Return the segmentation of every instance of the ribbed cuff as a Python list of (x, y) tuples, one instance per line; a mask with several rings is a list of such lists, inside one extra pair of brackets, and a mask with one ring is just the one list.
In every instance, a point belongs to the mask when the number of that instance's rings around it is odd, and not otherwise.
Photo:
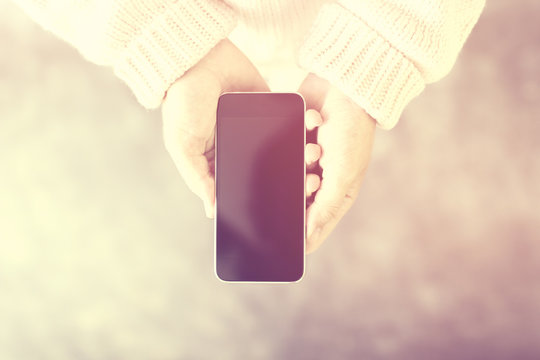
[(405, 106), (424, 89), (425, 83), (420, 73), (409, 60), (359, 18), (338, 4), (328, 4), (323, 6), (305, 42), (299, 50), (299, 66), (329, 81), (362, 107), (370, 115), (377, 120), (379, 127), (389, 129), (395, 126)]
[(168, 88), (175, 81), (202, 58), (221, 40), (227, 37), (237, 23), (232, 10), (222, 2), (203, 0), (173, 0), (165, 3), (164, 7), (151, 21), (142, 28), (140, 32), (127, 46), (120, 59), (114, 65), (115, 74), (127, 83), (140, 103), (147, 108), (154, 108), (159, 107)]

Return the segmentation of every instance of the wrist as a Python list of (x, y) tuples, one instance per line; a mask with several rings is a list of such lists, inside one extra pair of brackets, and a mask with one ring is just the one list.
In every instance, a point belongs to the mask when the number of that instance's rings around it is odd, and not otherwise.
[(333, 85), (327, 80), (313, 73), (309, 73), (306, 77), (301, 86), (300, 92), (304, 95), (307, 104), (307, 108), (318, 110), (324, 118), (327, 108), (336, 109), (344, 109), (357, 115), (360, 121), (365, 123), (366, 130), (370, 128), (375, 129), (377, 122), (364, 108), (350, 97), (344, 93), (337, 87)]

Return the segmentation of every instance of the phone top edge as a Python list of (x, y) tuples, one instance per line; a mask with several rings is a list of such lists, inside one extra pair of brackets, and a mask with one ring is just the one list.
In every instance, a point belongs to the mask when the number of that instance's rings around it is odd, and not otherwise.
[(304, 102), (305, 104), (305, 100), (302, 94), (298, 92), (283, 92), (263, 91), (253, 92), (233, 91), (229, 91), (222, 93), (219, 98), (226, 96), (231, 95), (245, 95), (256, 94), (277, 95), (295, 95), (301, 98)]
[(259, 115), (262, 108), (266, 108), (267, 112), (267, 117), (280, 116), (292, 116), (295, 110), (301, 108), (305, 111), (306, 107), (306, 102), (302, 95), (297, 92), (226, 92), (220, 95), (218, 101), (216, 114), (226, 113), (228, 117), (232, 116), (237, 117), (252, 116)]

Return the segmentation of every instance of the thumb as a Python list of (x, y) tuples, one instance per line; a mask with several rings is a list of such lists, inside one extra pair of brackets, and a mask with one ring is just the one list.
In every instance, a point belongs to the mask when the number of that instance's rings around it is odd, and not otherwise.
[(176, 142), (165, 142), (165, 145), (179, 172), (189, 189), (199, 197), (203, 202), (207, 218), (213, 218), (215, 202), (214, 201), (214, 184), (215, 182), (213, 172), (208, 161), (213, 159), (213, 150), (203, 154), (191, 154)]
[(323, 241), (337, 224), (348, 208), (346, 208), (346, 197), (345, 192), (341, 190), (343, 186), (336, 184), (330, 184), (330, 179), (322, 179), (320, 188), (316, 194), (313, 202), (306, 211), (307, 227), (306, 231), (307, 235), (306, 249), (308, 253), (313, 251), (320, 246)]
[(358, 193), (359, 186), (351, 187), (351, 192), (342, 191), (343, 185), (330, 185), (330, 182), (323, 180), (313, 202), (307, 210), (306, 216), (307, 218), (307, 231), (306, 252), (310, 253), (316, 250), (328, 236), (351, 207)]

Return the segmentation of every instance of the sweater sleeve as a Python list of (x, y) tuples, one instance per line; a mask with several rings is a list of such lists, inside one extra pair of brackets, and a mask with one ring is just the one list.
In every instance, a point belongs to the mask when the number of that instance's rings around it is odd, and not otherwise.
[(85, 58), (97, 64), (111, 66), (117, 76), (123, 80), (131, 89), (140, 103), (147, 108), (159, 107), (168, 87), (186, 71), (195, 64), (235, 27), (236, 20), (232, 10), (220, 0), (15, 0), (35, 21), (76, 47)]
[(405, 106), (424, 89), (425, 84), (436, 81), (446, 75), (454, 64), (458, 54), (483, 9), (486, 0), (343, 0), (338, 2), (323, 5), (316, 20), (299, 51), (298, 58), (300, 66), (328, 80), (365, 109), (378, 123), (380, 128), (389, 129), (396, 125)]

